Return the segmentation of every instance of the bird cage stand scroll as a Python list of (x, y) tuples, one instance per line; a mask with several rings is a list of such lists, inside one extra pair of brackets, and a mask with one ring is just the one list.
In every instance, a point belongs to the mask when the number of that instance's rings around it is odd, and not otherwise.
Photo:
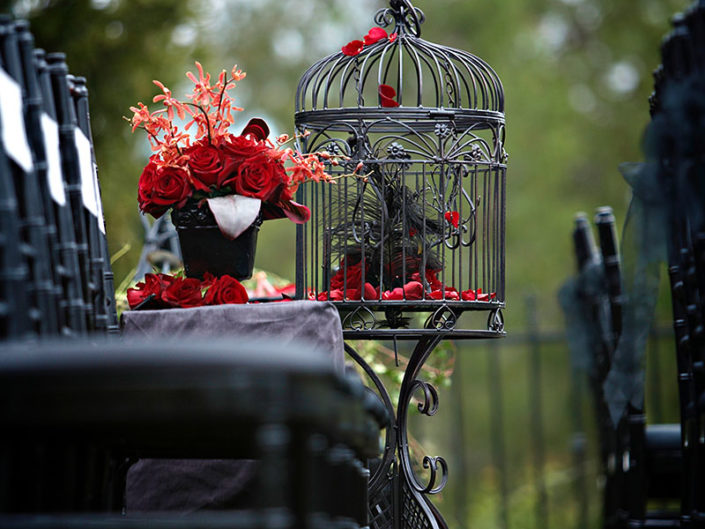
[(423, 365), (440, 340), (494, 338), (505, 336), (502, 310), (505, 306), (505, 239), (506, 169), (504, 95), (500, 78), (485, 61), (467, 52), (431, 43), (420, 37), (425, 14), (406, 0), (390, 0), (390, 6), (376, 12), (375, 23), (378, 29), (314, 64), (302, 77), (297, 90), (295, 119), (301, 152), (326, 152), (339, 157), (326, 168), (336, 181), (300, 187), (296, 198), (311, 209), (312, 221), (297, 228), (297, 295), (301, 298), (333, 302), (340, 312), (345, 340), (392, 340), (396, 352), (399, 339), (416, 341), (406, 368), (396, 408), (381, 381), (348, 342), (346, 350), (370, 376), (394, 420), (387, 430), (386, 448), (370, 479), (370, 526), (374, 529), (390, 527), (446, 527), (444, 520), (426, 496), (441, 491), (447, 479), (447, 463), (441, 458), (423, 457), (427, 478), (421, 480), (412, 467), (407, 430), (407, 414), (412, 398), (420, 395), (419, 411), (433, 415), (439, 403), (436, 388), (418, 378)]

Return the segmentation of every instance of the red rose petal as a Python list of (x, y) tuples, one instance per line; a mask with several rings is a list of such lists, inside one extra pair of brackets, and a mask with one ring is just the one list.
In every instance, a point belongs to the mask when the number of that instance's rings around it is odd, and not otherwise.
[(362, 294), (362, 290), (358, 288), (359, 289), (347, 289), (345, 293), (345, 298), (349, 300), (356, 301), (357, 301), (361, 300)]
[(392, 98), (396, 97), (396, 91), (392, 86), (384, 84), (380, 84), (378, 88), (378, 91), (381, 97)]
[(396, 107), (400, 106), (398, 102), (394, 99), (397, 95), (396, 90), (392, 87), (388, 85), (384, 84), (380, 84), (378, 88), (378, 92), (380, 97), (381, 107)]
[(353, 40), (341, 48), (342, 53), (347, 56), (355, 56), (359, 54), (362, 50), (364, 45), (363, 41), (359, 40)]
[(247, 136), (248, 134), (252, 136), (259, 141), (265, 140), (269, 135), (269, 129), (266, 123), (263, 119), (259, 118), (252, 118), (245, 127), (242, 132), (240, 136)]
[(368, 34), (364, 36), (364, 45), (367, 46), (371, 45), (383, 39), (389, 38), (388, 37), (387, 31), (382, 28), (378, 27), (374, 27), (369, 30)]
[(389, 35), (389, 42), (393, 43), (396, 39), (397, 39), (398, 35), (396, 32)]
[(496, 293), (483, 294), (481, 287), (475, 291), (471, 289), (463, 291), (461, 296), (464, 301), (478, 301), (487, 302), (496, 298)]
[(405, 285), (403, 289), (405, 296), (407, 300), (419, 300), (423, 298), (424, 289), (422, 283), (415, 281), (411, 281)]
[(445, 220), (455, 227), (456, 228), (458, 228), (459, 224), (460, 216), (458, 212), (456, 211), (445, 212)]
[(460, 297), (458, 293), (455, 289), (451, 290), (449, 289), (445, 291), (445, 299), (451, 301), (456, 301), (460, 300)]
[(367, 300), (373, 300), (378, 299), (378, 291), (373, 285), (368, 282), (364, 284), (364, 298)]
[(282, 202), (278, 204), (285, 216), (295, 223), (298, 224), (303, 224), (309, 221), (311, 216), (310, 210), (307, 206), (291, 201), (286, 202)]
[(470, 289), (469, 290), (463, 291), (461, 294), (462, 300), (467, 301), (475, 301), (476, 299), (476, 295), (474, 291), (475, 290)]
[(329, 292), (324, 292), (320, 293), (318, 297), (318, 301), (328, 301), (326, 300), (335, 301), (343, 301), (343, 293), (341, 289), (334, 289)]
[(391, 291), (384, 291), (382, 298), (384, 300), (404, 300), (404, 291), (401, 287), (397, 287)]

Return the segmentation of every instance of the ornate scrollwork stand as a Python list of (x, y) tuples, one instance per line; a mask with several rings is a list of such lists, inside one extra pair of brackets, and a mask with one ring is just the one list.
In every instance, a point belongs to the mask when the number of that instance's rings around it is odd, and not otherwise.
[[(448, 464), (444, 458), (424, 455), (420, 465), (428, 472), (428, 478), (424, 480), (417, 475), (410, 450), (407, 418), (414, 396), (418, 395), (417, 409), (422, 414), (429, 417), (435, 415), (439, 407), (439, 398), (437, 390), (433, 385), (419, 378), (422, 368), (435, 348), (442, 340), (455, 338), (456, 326), (460, 314), (457, 309), (443, 306), (430, 315), (424, 326), (425, 333), (419, 337), (405, 369), (396, 408), (384, 383), (370, 366), (348, 342), (345, 346), (346, 352), (364, 371), (373, 383), (389, 414), (391, 422), (386, 431), (385, 445), (379, 462), (372, 470), (369, 486), (369, 505), (370, 527), (374, 529), (400, 529), (413, 528), (444, 529), (448, 527), (439, 510), (434, 506), (429, 497), (442, 491), (448, 480)], [(489, 312), (487, 336), (504, 337), (501, 307)], [(365, 326), (354, 328), (344, 326), (343, 332), (346, 339), (358, 339)], [(374, 334), (368, 323), (364, 338), (372, 338)], [(385, 329), (385, 333), (378, 335), (382, 339), (389, 339), (391, 330)], [(349, 323), (355, 320), (342, 318)], [(392, 335), (395, 343), (396, 349), (396, 336)]]

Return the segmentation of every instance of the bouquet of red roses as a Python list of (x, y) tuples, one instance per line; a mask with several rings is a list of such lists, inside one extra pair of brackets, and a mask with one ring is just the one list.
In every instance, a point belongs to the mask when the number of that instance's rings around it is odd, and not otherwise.
[(338, 163), (337, 158), (325, 153), (302, 154), (284, 146), (291, 139), (284, 134), (273, 142), (268, 139), (269, 129), (262, 119), (251, 119), (239, 136), (229, 133), (237, 112), (244, 109), (235, 106), (229, 92), (246, 74), (234, 67), (229, 74), (222, 70), (216, 82), (212, 82), (210, 74), (204, 74), (202, 67), (197, 61), (198, 77), (189, 71), (186, 76), (195, 84), (186, 101), (175, 100), (170, 89), (157, 80), (153, 83), (163, 91), (152, 99), (154, 103), (160, 103), (165, 107), (153, 112), (141, 102), (132, 111), (132, 130), (139, 128), (146, 130), (154, 154), (139, 178), (138, 199), (141, 211), (158, 218), (172, 208), (182, 208), (189, 199), (207, 203), (222, 233), (233, 240), (254, 222), (261, 211), (264, 219), (287, 217), (298, 224), (310, 219), (310, 210), (292, 199), (300, 183), (308, 181), (332, 181), (325, 171), (325, 163)]

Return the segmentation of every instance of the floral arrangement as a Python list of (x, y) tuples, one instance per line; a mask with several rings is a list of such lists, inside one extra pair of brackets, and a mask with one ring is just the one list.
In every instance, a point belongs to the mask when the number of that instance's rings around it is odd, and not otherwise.
[[(139, 178), (138, 198), (140, 210), (157, 218), (172, 208), (182, 208), (189, 199), (208, 204), (222, 233), (233, 240), (250, 226), (261, 212), (264, 219), (287, 217), (297, 223), (308, 222), (310, 210), (292, 199), (299, 185), (307, 181), (333, 181), (325, 171), (324, 163), (338, 164), (338, 158), (325, 152), (304, 154), (283, 146), (294, 138), (282, 134), (274, 143), (268, 139), (269, 128), (263, 120), (255, 118), (246, 125), (239, 136), (229, 133), (237, 112), (244, 109), (235, 106), (229, 93), (246, 75), (235, 66), (229, 74), (223, 70), (214, 82), (197, 61), (198, 78), (192, 71), (186, 75), (195, 85), (185, 101), (175, 99), (170, 89), (157, 80), (153, 82), (162, 92), (153, 98), (153, 103), (161, 103), (163, 107), (153, 112), (141, 102), (135, 107), (130, 107), (132, 132), (139, 128), (147, 131), (153, 154)], [(181, 122), (191, 119), (182, 127), (176, 120), (177, 116)]]
[[(449, 301), (490, 301), (496, 298), (496, 293), (483, 293), (481, 289), (474, 290), (470, 289), (460, 292), (455, 288), (443, 284), (437, 277), (439, 270), (425, 269), (425, 280), (428, 290), (424, 284), (424, 279), (418, 271), (411, 274), (407, 283), (402, 286), (380, 292), (381, 288), (368, 282), (362, 283), (362, 263), (348, 264), (345, 271), (345, 259), (336, 274), (331, 278), (330, 285), (331, 290), (322, 292), (316, 296), (312, 294), (308, 298), (320, 301), (358, 301), (362, 299), (369, 301), (377, 300), (388, 301), (444, 300)], [(365, 276), (369, 274), (369, 265), (365, 264)]]

